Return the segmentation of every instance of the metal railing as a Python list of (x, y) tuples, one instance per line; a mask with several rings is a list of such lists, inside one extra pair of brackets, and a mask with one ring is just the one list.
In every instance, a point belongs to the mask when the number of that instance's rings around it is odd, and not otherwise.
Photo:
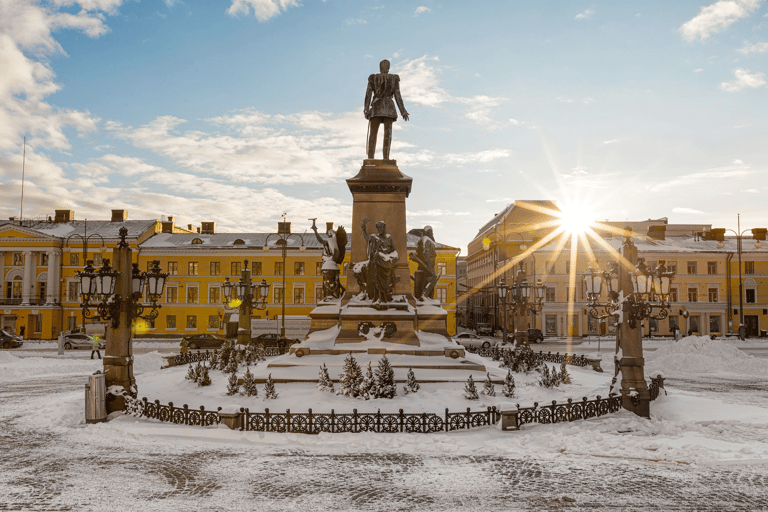
[[(550, 352), (540, 352), (534, 352), (534, 363), (543, 362), (547, 362), (561, 364), (564, 362), (569, 365), (584, 367), (591, 365), (585, 355), (572, 355), (567, 353), (561, 354), (557, 351), (554, 355)], [(513, 350), (509, 348), (498, 349), (492, 348), (487, 348), (465, 347), (465, 351), (479, 355), (482, 357), (492, 358), (497, 355), (503, 357), (503, 352)]]

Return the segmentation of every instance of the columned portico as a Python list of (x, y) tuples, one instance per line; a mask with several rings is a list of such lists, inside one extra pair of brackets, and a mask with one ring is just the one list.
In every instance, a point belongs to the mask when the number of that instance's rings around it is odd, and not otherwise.
[(48, 251), (47, 254), (48, 267), (47, 272), (46, 295), (46, 305), (52, 305), (57, 303), (58, 294), (59, 272), (58, 258), (59, 254), (57, 251)]

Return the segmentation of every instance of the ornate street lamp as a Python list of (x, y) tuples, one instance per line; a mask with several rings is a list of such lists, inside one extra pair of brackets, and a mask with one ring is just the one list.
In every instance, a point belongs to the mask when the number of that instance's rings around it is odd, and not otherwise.
[(286, 293), (286, 258), (288, 241), (293, 237), (297, 237), (300, 242), (299, 250), (303, 252), (306, 248), (301, 234), (295, 234), (290, 232), (290, 222), (285, 222), (285, 214), (283, 214), (283, 222), (278, 223), (278, 232), (268, 235), (265, 241), (263, 248), (265, 252), (271, 249), (268, 243), (271, 237), (277, 237), (276, 245), (280, 245), (282, 250), (282, 312), (281, 337), (285, 338), (285, 315)]
[[(238, 320), (238, 344), (246, 344), (250, 342), (250, 327), (252, 312), (253, 309), (262, 310), (266, 309), (266, 302), (269, 292), (269, 285), (264, 278), (259, 284), (252, 282), (251, 271), (248, 267), (249, 261), (244, 259), (244, 264), (241, 270), (241, 276), (239, 282), (231, 282), (227, 277), (222, 286), (223, 290), (224, 306), (225, 309), (239, 309)], [(234, 307), (228, 307), (231, 300), (236, 300), (239, 304)]]
[[(759, 250), (762, 246), (762, 241), (766, 241), (766, 233), (768, 233), (768, 229), (764, 228), (757, 228), (740, 230), (740, 214), (737, 214), (737, 231), (721, 228), (713, 228), (709, 233), (709, 239), (713, 239), (718, 241), (717, 247), (724, 248), (724, 235), (726, 231), (730, 231), (736, 235), (737, 243), (739, 282), (739, 317), (740, 327), (744, 325), (743, 302), (744, 298), (742, 276), (742, 240), (744, 235), (747, 231), (751, 231), (753, 239), (755, 240), (754, 247)], [(739, 331), (740, 336), (746, 336), (746, 328), (743, 332)], [(732, 315), (729, 309), (729, 320)]]
[(506, 298), (508, 289), (505, 285), (504, 279), (500, 279), (498, 286), (498, 295), (501, 300), (502, 314), (502, 343), (505, 344), (507, 343), (507, 334), (508, 336), (507, 327), (506, 302)]
[(515, 335), (518, 346), (528, 345), (528, 332), (527, 325), (522, 325), (525, 321), (527, 312), (534, 315), (543, 309), (543, 302), (546, 292), (546, 285), (539, 279), (536, 284), (529, 283), (526, 278), (522, 260), (519, 264), (519, 269), (516, 276), (516, 281), (509, 288), (510, 292), (509, 297), (509, 303), (516, 315), (515, 324)]

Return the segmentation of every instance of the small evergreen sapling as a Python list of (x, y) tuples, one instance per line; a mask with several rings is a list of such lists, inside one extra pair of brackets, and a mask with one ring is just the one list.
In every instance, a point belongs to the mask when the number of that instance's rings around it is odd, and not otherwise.
[(209, 369), (207, 365), (202, 365), (201, 370), (198, 376), (197, 380), (198, 386), (207, 386), (211, 385), (211, 379), (209, 373)]
[(254, 375), (250, 372), (250, 368), (248, 366), (244, 375), (243, 380), (242, 394), (246, 396), (258, 396), (257, 386)]
[(405, 395), (417, 392), (420, 388), (420, 386), (416, 379), (412, 368), (409, 368), (406, 384), (404, 385), (403, 390)]
[[(184, 378), (192, 381), (195, 382), (197, 381), (197, 375), (196, 368), (192, 366), (192, 363), (189, 363), (188, 371), (186, 376)], [(199, 367), (199, 362), (198, 365)]]
[(319, 378), (317, 386), (320, 391), (335, 392), (333, 383), (329, 375), (328, 370), (325, 363), (320, 369)]
[(372, 398), (378, 398), (376, 382), (373, 372), (370, 360), (367, 365), (366, 372), (360, 384), (357, 397), (363, 399), (368, 400)]
[(237, 352), (240, 352), (235, 349), (230, 354), (229, 361), (225, 368), (225, 373), (235, 373), (238, 371), (238, 367)]
[(229, 363), (230, 356), (232, 348), (231, 347), (231, 343), (228, 339), (222, 343), (221, 352), (218, 359), (218, 370), (224, 371)]
[(269, 400), (278, 398), (278, 394), (276, 391), (274, 383), (270, 373), (264, 385), (264, 398)]
[(463, 396), (467, 399), (472, 400), (479, 400), (478, 394), (472, 375), (468, 375), (470, 376), (465, 384)]
[(231, 396), (239, 393), (240, 386), (238, 380), (237, 374), (233, 372), (230, 376), (228, 380), (227, 395)]
[(562, 363), (561, 364), (560, 375), (560, 379), (563, 384), (571, 384), (572, 382), (569, 372), (567, 370), (566, 363), (564, 362)]
[(379, 398), (386, 398), (390, 399), (396, 396), (396, 386), (394, 378), (394, 371), (385, 354), (379, 361), (375, 374), (376, 380), (376, 390), (375, 395)]
[(482, 392), (482, 394), (493, 397), (494, 396), (496, 396), (495, 388), (488, 372), (487, 376), (484, 382), (484, 388)]
[(352, 353), (349, 353), (345, 359), (341, 374), (339, 380), (339, 389), (335, 394), (356, 397), (359, 391), (359, 388), (363, 378), (362, 372)]
[(218, 362), (219, 354), (217, 350), (214, 350), (209, 359), (209, 364), (211, 368), (216, 368), (218, 364)]
[(512, 373), (511, 369), (509, 369), (506, 377), (505, 382), (502, 388), (502, 393), (505, 397), (510, 398), (515, 397), (516, 387), (514, 377)]

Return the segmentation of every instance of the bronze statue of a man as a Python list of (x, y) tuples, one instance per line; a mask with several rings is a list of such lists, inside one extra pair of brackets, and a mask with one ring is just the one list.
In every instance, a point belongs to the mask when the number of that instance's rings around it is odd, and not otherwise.
[(389, 160), (392, 135), (392, 123), (397, 120), (397, 113), (392, 97), (396, 102), (404, 121), (409, 121), (409, 115), (404, 106), (399, 89), (399, 76), (395, 74), (389, 74), (390, 63), (387, 59), (380, 62), (380, 73), (369, 75), (364, 104), (364, 117), (369, 120), (369, 136), (367, 142), (367, 155), (369, 160), (374, 158), (377, 136), (380, 124), (384, 123), (383, 160)]
[(365, 292), (368, 299), (374, 302), (391, 302), (395, 283), (394, 271), (399, 259), (392, 236), (386, 233), (386, 224), (382, 220), (376, 223), (377, 233), (368, 234), (366, 226), (370, 219), (365, 218), (362, 224), (362, 232), (367, 244), (367, 254), (368, 258), (364, 273)]
[(434, 299), (435, 289), (438, 279), (435, 269), (436, 253), (436, 245), (434, 239), (433, 230), (431, 226), (425, 226), (422, 235), (418, 241), (416, 254), (411, 253), (409, 257), (412, 261), (416, 262), (418, 266), (414, 280), (414, 296), (420, 300), (425, 298)]

